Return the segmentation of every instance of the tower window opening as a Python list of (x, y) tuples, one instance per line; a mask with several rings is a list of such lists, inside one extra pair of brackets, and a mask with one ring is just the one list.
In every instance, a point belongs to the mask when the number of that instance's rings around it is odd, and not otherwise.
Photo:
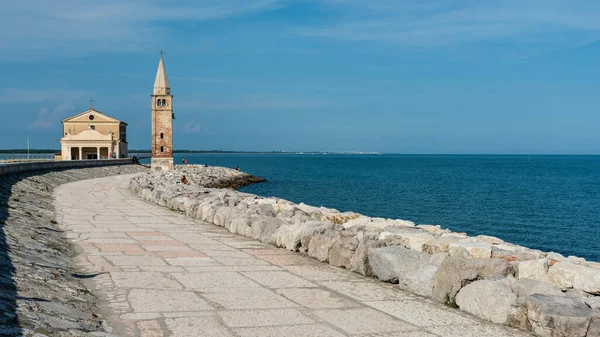
[(164, 152), (164, 147), (161, 146), (160, 151), (163, 152)]
[(90, 125), (90, 129), (92, 130), (95, 130), (95, 125)]
[(162, 99), (162, 106), (166, 106), (166, 100), (164, 99)]
[(163, 139), (164, 138), (164, 134), (162, 133), (160, 133), (160, 138)]

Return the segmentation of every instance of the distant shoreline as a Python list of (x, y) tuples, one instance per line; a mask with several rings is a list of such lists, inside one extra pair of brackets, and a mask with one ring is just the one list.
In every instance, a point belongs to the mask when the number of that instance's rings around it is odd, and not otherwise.
[[(361, 155), (359, 154), (368, 155), (380, 155), (383, 153), (375, 152), (347, 151), (239, 151), (217, 150), (176, 150), (172, 153), (179, 154), (352, 154)], [(38, 149), (30, 149), (28, 152), (27, 149), (12, 149), (10, 150), (0, 150), (0, 155), (5, 154), (53, 154), (61, 151), (60, 150)], [(142, 154), (151, 153), (151, 150), (129, 150), (129, 154)]]
[[(553, 154), (517, 153), (502, 153), (496, 154), (484, 153), (480, 153), (464, 154), (466, 153), (454, 154), (426, 153), (395, 153), (359, 151), (246, 151), (224, 150), (176, 150), (172, 153), (179, 154), (282, 154), (280, 155), (288, 154), (295, 155), (299, 154), (316, 155), (391, 155), (414, 156), (434, 156), (455, 157), (478, 156), (517, 156), (521, 157), (528, 156), (600, 156), (600, 154), (596, 154), (592, 153), (588, 154), (584, 153), (565, 154), (557, 153)], [(15, 149), (0, 149), (0, 156), (5, 155), (27, 155), (54, 154), (60, 152), (60, 150), (46, 149)], [(129, 150), (129, 154), (149, 154), (152, 150)]]

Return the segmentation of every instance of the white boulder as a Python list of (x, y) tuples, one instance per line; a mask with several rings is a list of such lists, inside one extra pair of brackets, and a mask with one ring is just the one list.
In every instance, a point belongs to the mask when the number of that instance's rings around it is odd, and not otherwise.
[(479, 243), (459, 241), (459, 242), (450, 243), (449, 248), (452, 249), (457, 247), (464, 248), (468, 253), (471, 258), (490, 258), (492, 253), (491, 249), (492, 245), (488, 243)]
[(573, 287), (576, 289), (582, 290), (590, 294), (596, 295), (600, 295), (600, 270), (588, 267), (582, 266), (580, 270), (576, 274), (573, 280)]
[(573, 288), (573, 284), (575, 277), (579, 272), (582, 267), (578, 265), (568, 262), (555, 262), (548, 270), (548, 281), (563, 290), (567, 290)]
[(524, 261), (520, 261), (516, 262), (517, 278), (521, 279), (524, 278), (528, 278), (541, 281), (547, 281), (548, 264), (548, 260), (545, 258), (542, 259), (530, 260)]
[(456, 303), (462, 310), (479, 317), (496, 323), (505, 324), (517, 311), (517, 297), (511, 290), (509, 286), (502, 282), (485, 280), (481, 280), (469, 284), (460, 290), (456, 296)]

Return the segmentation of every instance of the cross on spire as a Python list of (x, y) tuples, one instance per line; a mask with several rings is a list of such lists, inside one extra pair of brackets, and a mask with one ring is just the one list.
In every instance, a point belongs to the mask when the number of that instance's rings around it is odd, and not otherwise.
[(93, 108), (93, 99), (90, 99), (90, 108)]
[(162, 49), (160, 51), (161, 58), (163, 54), (164, 53)]

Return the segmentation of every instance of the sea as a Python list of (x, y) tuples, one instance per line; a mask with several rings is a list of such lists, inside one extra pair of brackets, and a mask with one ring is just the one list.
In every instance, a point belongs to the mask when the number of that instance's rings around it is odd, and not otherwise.
[(537, 249), (582, 257), (594, 261), (600, 261), (600, 156), (491, 155), (409, 155), (269, 154), (179, 154), (174, 157), (179, 164), (184, 156), (190, 164), (203, 164), (234, 168), (239, 166), (242, 171), (265, 178), (268, 182), (243, 187), (242, 191), (263, 196), (275, 196), (295, 202), (360, 213), (368, 216), (410, 220), (418, 224), (433, 224), (471, 235), (492, 235), (509, 242)]
[[(185, 156), (190, 164), (203, 164), (234, 168), (239, 166), (242, 171), (265, 178), (268, 182), (243, 187), (242, 191), (259, 195), (280, 197), (294, 202), (360, 213), (368, 216), (410, 220), (418, 224), (434, 224), (471, 235), (492, 235), (509, 242), (545, 251), (554, 251), (566, 256), (573, 255), (600, 262), (600, 156), (500, 155), (401, 155), (393, 154), (371, 155), (314, 154), (175, 154), (175, 162), (180, 163)], [(7, 158), (26, 158), (26, 154), (3, 156)], [(41, 158), (52, 155), (33, 155)]]

